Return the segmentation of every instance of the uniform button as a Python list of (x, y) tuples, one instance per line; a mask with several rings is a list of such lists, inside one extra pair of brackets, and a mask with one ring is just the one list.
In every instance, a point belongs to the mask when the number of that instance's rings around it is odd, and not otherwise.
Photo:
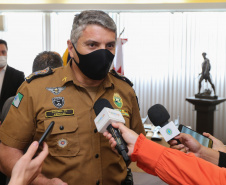
[(64, 130), (64, 126), (60, 126), (59, 128), (60, 130)]
[(97, 129), (94, 129), (94, 133), (97, 133)]
[(98, 179), (96, 182), (96, 185), (99, 185), (100, 183), (100, 181)]
[(95, 158), (98, 158), (99, 156), (99, 154), (97, 154), (96, 153)]

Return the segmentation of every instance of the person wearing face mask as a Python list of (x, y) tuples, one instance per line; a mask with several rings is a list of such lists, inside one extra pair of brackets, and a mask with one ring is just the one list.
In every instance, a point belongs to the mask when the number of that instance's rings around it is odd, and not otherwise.
[[(4, 40), (0, 39), (0, 116), (1, 118), (2, 110), (3, 106), (6, 101), (9, 97), (17, 95), (16, 94), (16, 92), (19, 87), (23, 82), (25, 77), (23, 72), (17, 70), (7, 65), (7, 57), (8, 49), (7, 42)], [(6, 176), (2, 173), (0, 171), (0, 184), (5, 184), (6, 180)], [(0, 118), (0, 126), (2, 122), (2, 121)]]
[(92, 10), (86, 10), (75, 16), (73, 23), (70, 40), (68, 40), (68, 49), (71, 59), (66, 66), (60, 67), (56, 69), (47, 68), (44, 70), (36, 72), (27, 77), (25, 83), (19, 88), (18, 93), (0, 130), (0, 164), (5, 173), (9, 175), (13, 166), (22, 155), (22, 151), (34, 140), (39, 140), (45, 130), (53, 120), (55, 123), (51, 135), (45, 141), (49, 147), (49, 154), (44, 162), (42, 173), (32, 183), (33, 185), (40, 184), (67, 184), (74, 185), (79, 184), (96, 185), (100, 184), (109, 185), (119, 185), (123, 184), (127, 174), (127, 167), (121, 155), (116, 154), (112, 151), (107, 139), (97, 131), (94, 121), (96, 117), (93, 107), (95, 102), (101, 98), (107, 99), (111, 104), (113, 108), (121, 111), (124, 118), (126, 126), (138, 133), (145, 133), (141, 120), (136, 96), (131, 83), (127, 78), (119, 75), (114, 71), (109, 71), (112, 62), (115, 54), (115, 45), (117, 36), (115, 23), (109, 15), (102, 11)]
[(16, 94), (17, 90), (19, 87), (24, 81), (25, 77), (24, 73), (13, 68), (8, 65), (7, 64), (7, 55), (8, 51), (7, 42), (4, 40), (0, 39), (0, 114), (1, 116), (2, 108), (5, 102), (9, 97), (17, 95)]

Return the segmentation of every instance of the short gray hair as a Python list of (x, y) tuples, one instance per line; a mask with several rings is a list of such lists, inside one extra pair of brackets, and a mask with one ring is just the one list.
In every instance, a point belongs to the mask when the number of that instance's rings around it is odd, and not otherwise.
[(72, 27), (70, 39), (73, 44), (76, 44), (83, 31), (86, 27), (88, 25), (93, 25), (91, 24), (98, 25), (99, 25), (112, 31), (115, 33), (115, 37), (117, 37), (117, 30), (116, 25), (112, 18), (106, 13), (102, 11), (94, 10), (86, 10), (75, 16)]

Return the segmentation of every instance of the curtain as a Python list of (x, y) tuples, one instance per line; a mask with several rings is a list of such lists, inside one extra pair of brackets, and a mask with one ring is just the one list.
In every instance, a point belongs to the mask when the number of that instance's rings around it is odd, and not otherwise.
[[(128, 38), (128, 42), (124, 47), (124, 62), (125, 74), (134, 84), (134, 88), (138, 97), (139, 101), (141, 116), (146, 117), (148, 109), (153, 105), (159, 103), (165, 106), (169, 112), (171, 116), (170, 120), (174, 120), (179, 116), (180, 120), (180, 124), (188, 125), (195, 129), (196, 127), (196, 111), (194, 111), (194, 106), (185, 100), (188, 97), (194, 96), (198, 91), (199, 74), (201, 71), (201, 65), (203, 61), (202, 53), (206, 52), (211, 64), (211, 77), (216, 89), (216, 94), (220, 97), (226, 97), (226, 86), (225, 88), (226, 79), (226, 12), (188, 12), (184, 13), (180, 12), (170, 13), (136, 13), (119, 13), (120, 20), (119, 24), (120, 30), (126, 28), (121, 38)], [(226, 108), (226, 103), (221, 103), (218, 107), (214, 114), (214, 136), (222, 140), (226, 143), (226, 118), (225, 114)], [(210, 86), (203, 81), (201, 91)]]

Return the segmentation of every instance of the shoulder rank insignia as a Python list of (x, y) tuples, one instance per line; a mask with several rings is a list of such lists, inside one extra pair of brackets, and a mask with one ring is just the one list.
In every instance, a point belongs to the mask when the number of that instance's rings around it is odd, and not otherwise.
[(47, 69), (40, 70), (35, 72), (31, 74), (27, 77), (26, 76), (26, 80), (29, 84), (33, 79), (40, 77), (49, 75), (53, 73), (52, 69), (49, 67), (45, 68)]
[(110, 71), (110, 75), (111, 74), (115, 77), (124, 81), (130, 85), (132, 88), (133, 84), (129, 79), (122, 75), (121, 75), (118, 73), (113, 69)]

